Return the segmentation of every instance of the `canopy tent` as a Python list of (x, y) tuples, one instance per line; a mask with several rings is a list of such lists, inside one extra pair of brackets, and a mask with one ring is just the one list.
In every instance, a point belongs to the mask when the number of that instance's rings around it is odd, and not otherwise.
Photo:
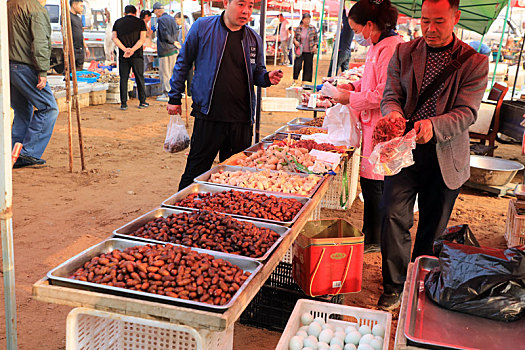
[[(459, 7), (461, 11), (461, 18), (459, 22), (460, 27), (476, 32), (482, 35), (486, 33), (495, 19), (496, 19), (500, 12), (508, 2), (508, 0), (461, 0)], [(398, 8), (399, 12), (410, 17), (419, 18), (421, 17), (421, 0), (391, 0), (391, 3)], [(520, 1), (523, 2), (523, 0), (515, 0), (516, 2)]]

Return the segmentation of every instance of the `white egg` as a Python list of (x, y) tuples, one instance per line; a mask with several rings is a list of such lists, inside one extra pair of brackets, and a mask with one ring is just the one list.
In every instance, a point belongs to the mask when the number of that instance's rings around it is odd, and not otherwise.
[(373, 339), (370, 343), (369, 345), (375, 350), (381, 350), (383, 347), (383, 342), (376, 339)]
[(320, 324), (320, 325), (324, 325), (326, 323), (324, 319), (325, 318), (320, 317), (316, 317), (313, 321), (314, 322), (316, 322)]
[(311, 348), (315, 350), (318, 349), (318, 339), (316, 336), (310, 335), (306, 339), (305, 338), (303, 343), (305, 347), (307, 347)]
[(344, 345), (344, 341), (342, 340), (338, 337), (334, 337), (330, 340), (330, 344), (331, 346), (335, 344), (342, 346), (341, 347), (341, 349)]
[(308, 336), (307, 332), (303, 330), (299, 330), (296, 334), (296, 336), (300, 336), (304, 338), (303, 339), (308, 337)]
[(328, 350), (330, 346), (329, 345), (328, 343), (321, 341), (319, 341), (318, 344), (318, 349), (321, 350)]
[(329, 350), (343, 350), (343, 349), (340, 345), (336, 344), (332, 345), (329, 348)]
[(339, 327), (335, 327), (335, 332), (344, 332), (344, 329), (343, 328), (338, 326)]
[(355, 345), (353, 344), (346, 344), (344, 348), (342, 349), (345, 350), (355, 350), (357, 349)]
[(370, 344), (370, 343), (374, 338), (375, 337), (371, 334), (367, 334), (363, 335), (359, 342), (360, 346), (362, 344)]
[(376, 339), (382, 342), (384, 341), (384, 338), (380, 336), (374, 336), (374, 339)]
[(357, 328), (356, 328), (353, 326), (347, 326), (345, 329), (345, 333), (347, 334), (353, 331), (358, 332)]
[(306, 347), (301, 350), (314, 350), (314, 349), (307, 347)]
[(385, 328), (381, 325), (377, 324), (373, 326), (372, 330), (372, 334), (376, 336), (384, 337), (385, 333)]
[(346, 338), (346, 333), (343, 331), (337, 331), (334, 333), (334, 337), (335, 336), (339, 338), (344, 342), (345, 336)]
[(302, 324), (307, 326), (311, 324), (314, 318), (313, 317), (310, 313), (303, 313), (301, 316), (301, 322)]
[(326, 323), (322, 325), (322, 329), (324, 330), (325, 329), (329, 329), (333, 331), (334, 333), (335, 331), (335, 327), (331, 324)]
[(312, 335), (316, 337), (318, 337), (322, 330), (322, 326), (317, 322), (312, 322), (308, 327), (307, 333), (309, 334), (307, 335)]
[(369, 326), (367, 325), (363, 325), (361, 326), (360, 326), (358, 331), (363, 335), (367, 334), (371, 334), (371, 330)]
[(358, 350), (375, 350), (368, 345), (368, 344), (360, 344), (357, 349)]
[(298, 336), (294, 336), (290, 339), (289, 344), (289, 350), (301, 350), (303, 347), (303, 338)]
[(299, 331), (302, 331), (300, 330), (307, 332), (308, 328), (308, 326), (303, 326), (299, 328)]
[(324, 329), (319, 335), (319, 341), (327, 343), (330, 343), (330, 341), (334, 335), (333, 331), (330, 329)]
[(345, 338), (345, 343), (349, 344), (353, 344), (355, 345), (359, 344), (359, 340), (361, 339), (361, 334), (357, 331), (353, 331), (349, 333), (348, 333)]

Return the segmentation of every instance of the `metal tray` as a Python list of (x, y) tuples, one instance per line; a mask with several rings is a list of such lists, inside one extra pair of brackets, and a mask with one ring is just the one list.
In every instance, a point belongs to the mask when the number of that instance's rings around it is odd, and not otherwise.
[(438, 266), (439, 259), (429, 256), (422, 256), (416, 259), (412, 273), (408, 301), (406, 319), (404, 327), (404, 332), (409, 344), (434, 349), (516, 349), (523, 348), (522, 337), (518, 334), (525, 334), (525, 319), (512, 322), (505, 323), (448, 310), (439, 306), (426, 296), (424, 286), (424, 278), (431, 269)]
[[(220, 186), (198, 183), (194, 183), (178, 192), (161, 203), (162, 207), (196, 211), (197, 209), (174, 205), (175, 203), (184, 199), (194, 193), (217, 193), (232, 190), (231, 188), (227, 188)], [(274, 196), (280, 198), (292, 198), (297, 200), (303, 205), (299, 212), (293, 217), (291, 221), (279, 221), (267, 219), (221, 212), (222, 213), (230, 216), (247, 220), (253, 220), (271, 223), (280, 225), (291, 226), (303, 212), (309, 203), (310, 199), (303, 197), (284, 194), (268, 194), (268, 193), (255, 190), (243, 189), (234, 189), (235, 191), (244, 192), (252, 192), (261, 194)]]
[(327, 108), (312, 108), (302, 105), (298, 105), (296, 108), (297, 110), (306, 111), (322, 112), (326, 112)]
[(252, 272), (251, 274), (227, 304), (219, 306), (144, 292), (127, 289), (71, 279), (69, 277), (87, 261), (96, 256), (103, 253), (107, 253), (115, 249), (122, 250), (129, 247), (146, 245), (146, 242), (142, 242), (111, 238), (89, 248), (64, 262), (57, 267), (48, 272), (47, 276), (51, 284), (85, 290), (105, 293), (158, 302), (185, 306), (217, 312), (223, 312), (230, 308), (244, 289), (263, 266), (259, 262), (222, 253), (193, 248), (197, 252), (209, 254), (215, 257), (228, 261), (246, 271)]
[(265, 150), (272, 145), (271, 144), (271, 143), (264, 142), (260, 142), (251, 146), (244, 150), (244, 153), (254, 153), (260, 150)]
[(323, 130), (327, 130), (319, 127), (308, 126), (294, 125), (284, 125), (275, 131), (276, 133), (289, 134), (299, 135), (301, 136), (305, 134), (301, 134), (295, 133), (293, 132), (306, 127), (308, 127), (309, 128)]
[[(187, 247), (185, 245), (133, 236), (130, 234), (150, 221), (160, 217), (167, 217), (172, 214), (175, 214), (193, 212), (187, 209), (183, 210), (165, 208), (156, 208), (117, 229), (113, 231), (115, 237), (138, 241), (153, 243), (159, 243), (164, 244), (169, 243), (175, 245)], [(277, 240), (264, 255), (258, 258), (247, 257), (242, 255), (233, 254), (198, 248), (190, 247), (193, 249), (199, 249), (204, 252), (215, 252), (230, 256), (251, 260), (262, 261), (266, 260), (276, 247), (280, 244), (282, 240), (289, 232), (289, 228), (280, 225), (235, 218), (239, 221), (253, 223), (256, 227), (263, 228), (261, 227), (267, 228), (279, 234), (281, 236)]]
[(314, 118), (309, 118), (299, 117), (287, 122), (287, 125), (293, 125), (306, 126), (305, 124), (314, 120)]
[[(195, 178), (194, 181), (197, 183), (201, 183), (213, 185), (218, 186), (240, 189), (241, 187), (230, 185), (213, 183), (209, 181), (211, 175), (218, 172), (231, 171), (243, 171), (258, 172), (263, 169), (259, 169), (247, 167), (233, 166), (223, 165), (219, 165), (215, 167)], [(320, 179), (316, 185), (309, 194), (308, 196), (304, 196), (296, 194), (290, 194), (297, 197), (306, 197), (311, 198), (315, 193), (324, 180), (324, 177), (318, 176)], [(270, 191), (255, 189), (255, 190), (266, 193), (277, 194), (285, 194), (281, 192)], [(309, 174), (299, 173), (293, 173), (287, 172), (288, 174), (295, 175), (302, 177), (306, 177), (310, 176)], [(276, 173), (280, 171), (274, 170), (268, 170), (268, 171)], [(241, 188), (243, 189), (248, 189), (250, 188)]]
[(297, 134), (273, 133), (275, 134), (273, 134), (269, 135), (262, 139), (261, 142), (268, 143), (272, 143), (277, 140), (278, 141), (285, 140), (290, 136), (291, 139), (295, 140), (299, 140), (301, 139), (301, 135)]

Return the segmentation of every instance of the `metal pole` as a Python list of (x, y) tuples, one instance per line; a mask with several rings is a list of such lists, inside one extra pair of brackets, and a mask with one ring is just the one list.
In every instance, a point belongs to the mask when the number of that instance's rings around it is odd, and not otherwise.
[(75, 108), (77, 120), (77, 127), (78, 131), (79, 143), (81, 162), (81, 167), (82, 171), (85, 171), (85, 163), (83, 145), (83, 141), (81, 127), (80, 108), (78, 98), (78, 85), (77, 80), (75, 60), (71, 22), (69, 4), (66, 0), (66, 22), (68, 34), (70, 56), (71, 68), (73, 78), (73, 100), (75, 104)]
[[(262, 91), (262, 87), (257, 87), (256, 105), (255, 128), (254, 139), (254, 143), (258, 143), (260, 139), (260, 131), (261, 113)], [(266, 0), (261, 0), (260, 21), (260, 34), (263, 40), (263, 61), (266, 62), (265, 30), (266, 16), (266, 8), (267, 4)]]
[(502, 47), (507, 21), (509, 14), (509, 10), (511, 6), (511, 0), (508, 0), (506, 12), (506, 14), (503, 26), (502, 33), (498, 50), (496, 60), (495, 66), (491, 83), (491, 88), (494, 84), (495, 78), (497, 67), (501, 54)]
[(316, 66), (314, 81), (314, 86), (313, 91), (316, 92), (317, 84), (317, 77), (319, 62), (319, 56), (321, 51), (321, 47), (323, 30), (324, 11), (325, 5), (325, 0), (323, 0), (322, 11), (321, 13), (320, 24), (319, 36), (317, 53)]
[(62, 23), (61, 28), (63, 40), (64, 66), (64, 70), (66, 93), (67, 114), (68, 118), (68, 148), (69, 172), (73, 172), (73, 154), (72, 143), (73, 145), (72, 136), (72, 120), (71, 97), (70, 72), (69, 47), (69, 42), (66, 22), (67, 18), (65, 13), (66, 5), (67, 0), (61, 0), (61, 9), (62, 7), (61, 15)]
[(3, 195), (0, 196), (0, 218), (2, 249), (5, 310), (6, 334), (6, 344), (8, 350), (13, 350), (17, 349), (17, 328), (16, 307), (15, 284), (14, 246), (13, 241), (12, 210), (12, 191), (11, 126), (10, 95), (9, 78), (8, 32), (7, 19), (7, 5), (5, 1), (0, 1), (0, 8), (0, 77), (3, 84), (0, 85), (0, 111), (2, 118), (2, 122), (0, 128), (0, 133), (2, 136), (0, 158), (0, 164), (2, 164), (2, 172), (0, 176), (0, 184)]
[(340, 0), (340, 6), (339, 10), (337, 24), (338, 22), (336, 33), (336, 39), (334, 43), (333, 49), (333, 53), (332, 68), (331, 76), (336, 76), (338, 68), (338, 58), (339, 46), (342, 21), (342, 14), (344, 10), (344, 0)]
[(524, 49), (525, 39), (525, 35), (524, 35), (518, 61), (514, 83), (511, 97), (511, 101), (513, 101), (516, 85), (519, 75), (519, 70), (521, 65), (522, 55)]

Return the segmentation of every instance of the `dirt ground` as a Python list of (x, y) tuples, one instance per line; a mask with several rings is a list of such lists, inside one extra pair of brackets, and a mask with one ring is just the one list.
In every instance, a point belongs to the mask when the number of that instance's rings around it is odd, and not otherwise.
[[(54, 267), (76, 254), (108, 237), (113, 230), (157, 206), (176, 191), (185, 164), (187, 153), (171, 154), (164, 152), (162, 147), (168, 118), (164, 104), (149, 98), (151, 107), (146, 110), (139, 110), (137, 100), (130, 100), (128, 111), (120, 111), (117, 104), (82, 108), (82, 131), (84, 138), (86, 171), (81, 172), (78, 143), (76, 133), (74, 140), (75, 165), (73, 174), (68, 171), (67, 116), (61, 112), (52, 139), (43, 157), (48, 162), (45, 167), (17, 169), (13, 170), (13, 219), (15, 246), (18, 343), (20, 349), (65, 349), (66, 316), (72, 308), (38, 302), (31, 298), (32, 285)], [(457, 202), (450, 224), (469, 223), (482, 245), (505, 248), (504, 231), (508, 197), (498, 198), (486, 193), (463, 189)], [(363, 270), (363, 285), (361, 293), (345, 295), (345, 304), (374, 309), (381, 291), (380, 254), (365, 255)], [(274, 349), (281, 334), (235, 324), (234, 349)], [(294, 117), (311, 116), (306, 113), (274, 113), (262, 114), (262, 135), (267, 135)], [(323, 215), (347, 217), (357, 227), (361, 227), (362, 203), (357, 199), (347, 212), (323, 212)], [(291, 67), (280, 67), (285, 73), (285, 78), (280, 85), (267, 90), (267, 96), (285, 96), (285, 88), (291, 85)], [(523, 161), (519, 146), (504, 145), (496, 151), (496, 155)], [(5, 346), (5, 319), (0, 320), (0, 348)], [(328, 63), (323, 60), (318, 77), (323, 76)], [(392, 330), (392, 342), (398, 316), (394, 311), (394, 326)]]

